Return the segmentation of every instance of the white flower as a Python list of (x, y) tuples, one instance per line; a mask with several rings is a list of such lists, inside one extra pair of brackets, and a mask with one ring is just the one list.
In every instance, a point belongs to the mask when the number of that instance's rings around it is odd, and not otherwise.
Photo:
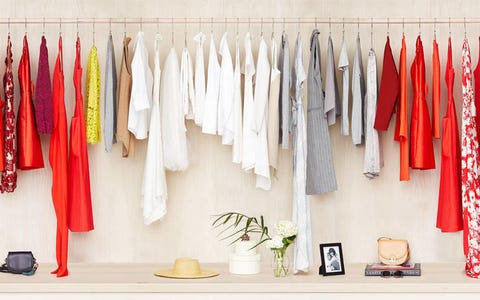
[(267, 248), (270, 249), (278, 249), (283, 247), (283, 240), (282, 236), (276, 235), (271, 239), (266, 241), (265, 243)]
[(274, 229), (275, 229), (276, 233), (284, 237), (290, 237), (296, 235), (298, 231), (298, 227), (293, 224), (293, 222), (287, 220), (283, 220), (278, 222)]

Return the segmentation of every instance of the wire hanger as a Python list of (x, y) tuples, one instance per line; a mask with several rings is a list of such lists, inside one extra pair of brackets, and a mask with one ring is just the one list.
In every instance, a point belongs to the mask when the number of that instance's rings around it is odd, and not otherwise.
[(283, 19), (283, 30), (282, 34), (283, 36), (286, 32), (286, 25), (285, 16)]
[(357, 35), (359, 38), (360, 34), (360, 21), (358, 16), (357, 21)]
[(405, 30), (404, 32), (405, 24), (405, 20), (406, 19), (402, 18), (402, 36), (405, 36)]
[(25, 37), (27, 34), (27, 18), (25, 18), (24, 29), (25, 27)]
[(387, 18), (387, 36), (388, 38), (390, 33), (389, 30), (390, 32), (390, 27), (389, 18)]
[(62, 36), (62, 18), (60, 18), (59, 21), (59, 36)]
[(418, 27), (419, 30), (418, 35), (421, 36), (421, 18), (419, 18)]
[(95, 46), (95, 18), (93, 19), (92, 28), (92, 34), (93, 42), (93, 46)]
[(126, 38), (127, 34), (126, 27), (127, 25), (126, 20), (126, 16), (124, 19), (124, 38)]
[(79, 36), (79, 21), (77, 16), (76, 23), (76, 35), (78, 39)]
[(451, 19), (449, 16), (449, 24), (448, 22), (449, 26), (449, 37), (451, 37)]
[(238, 39), (239, 33), (239, 19), (237, 16), (236, 27), (236, 35)]
[(436, 18), (434, 18), (434, 40), (436, 40), (436, 24), (437, 26), (436, 22)]
[(298, 35), (300, 35), (300, 17), (298, 17), (297, 22)]
[(10, 29), (10, 17), (8, 17), (8, 35), (9, 37), (11, 32)]
[(331, 17), (329, 17), (329, 37), (331, 37), (331, 27), (332, 29), (331, 21)]
[(344, 40), (345, 34), (345, 18), (342, 18), (342, 40)]
[(467, 39), (467, 35), (466, 22), (466, 17), (464, 17), (464, 38)]
[(112, 19), (110, 16), (109, 21), (109, 35), (112, 35)]
[[(213, 16), (210, 21), (211, 29), (211, 34), (213, 37)], [(173, 18), (172, 21), (173, 23)]]
[(187, 18), (185, 18), (184, 29), (184, 47), (187, 48)]
[(43, 17), (42, 31), (42, 35), (45, 35), (45, 17)]
[(171, 45), (173, 49), (175, 43), (174, 36), (174, 19), (172, 16), (171, 21)]
[(370, 34), (371, 42), (371, 48), (373, 51), (373, 18), (371, 18), (371, 30)]
[(274, 39), (275, 35), (275, 20), (276, 19), (272, 18), (272, 28), (271, 39)]
[(260, 23), (261, 27), (260, 29), (261, 33), (261, 38), (263, 38), (263, 16), (261, 19), (261, 25)]

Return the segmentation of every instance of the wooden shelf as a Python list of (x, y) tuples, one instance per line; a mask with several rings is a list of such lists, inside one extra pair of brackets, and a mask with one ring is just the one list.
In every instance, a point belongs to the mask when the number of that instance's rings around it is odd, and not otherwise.
[(448, 263), (422, 264), (422, 276), (397, 278), (365, 277), (364, 272), (365, 264), (346, 264), (346, 275), (324, 277), (317, 275), (314, 269), (309, 274), (295, 275), (290, 275), (284, 278), (274, 278), (272, 270), (264, 266), (263, 272), (257, 275), (233, 275), (228, 273), (228, 266), (224, 264), (203, 264), (204, 268), (220, 270), (221, 275), (212, 278), (187, 280), (183, 279), (172, 279), (157, 277), (152, 274), (157, 270), (171, 267), (171, 265), (147, 264), (73, 264), (69, 264), (70, 276), (63, 278), (57, 278), (49, 273), (54, 268), (54, 264), (42, 264), (34, 276), (25, 276), (0, 273), (0, 293), (157, 293), (329, 293), (480, 293), (480, 285), (478, 280), (469, 278), (464, 274), (464, 265), (460, 263)]

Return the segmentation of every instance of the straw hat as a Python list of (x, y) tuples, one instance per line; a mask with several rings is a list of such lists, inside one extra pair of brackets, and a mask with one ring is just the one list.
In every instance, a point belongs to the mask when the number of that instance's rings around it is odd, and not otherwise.
[(155, 273), (156, 277), (157, 276), (172, 278), (192, 279), (197, 278), (204, 278), (211, 277), (219, 275), (219, 272), (212, 270), (201, 269), (199, 263), (197, 259), (188, 258), (184, 257), (185, 258), (177, 258), (174, 263), (173, 269), (161, 270)]

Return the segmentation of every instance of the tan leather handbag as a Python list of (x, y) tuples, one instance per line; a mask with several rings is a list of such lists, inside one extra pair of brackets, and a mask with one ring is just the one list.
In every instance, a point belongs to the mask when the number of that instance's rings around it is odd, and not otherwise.
[(378, 254), (380, 262), (387, 265), (400, 265), (409, 261), (410, 255), (409, 245), (407, 240), (394, 239), (382, 237), (377, 240), (378, 244)]

